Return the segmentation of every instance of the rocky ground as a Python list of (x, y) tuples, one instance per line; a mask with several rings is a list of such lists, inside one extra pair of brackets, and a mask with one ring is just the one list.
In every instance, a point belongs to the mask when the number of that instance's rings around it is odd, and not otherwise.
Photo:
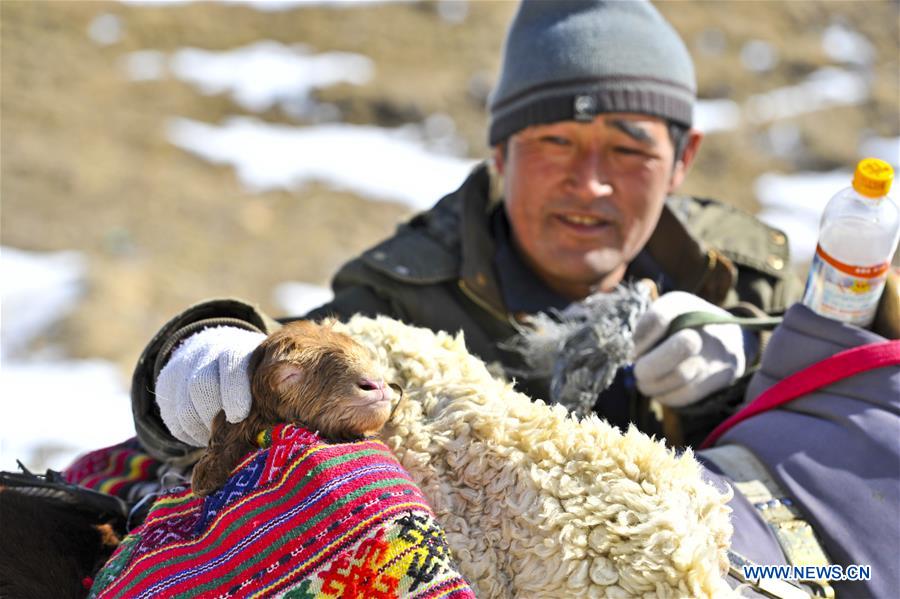
[[(221, 295), (246, 297), (277, 313), (270, 290), (286, 279), (323, 284), (341, 263), (389, 233), (410, 211), (404, 205), (373, 201), (320, 184), (293, 191), (256, 193), (244, 190), (231, 168), (207, 163), (171, 145), (164, 136), (166, 119), (181, 116), (211, 123), (248, 112), (225, 95), (204, 95), (175, 78), (133, 83), (123, 76), (119, 61), (127, 53), (148, 48), (166, 52), (189, 46), (221, 51), (264, 39), (305, 44), (319, 52), (334, 50), (362, 53), (374, 60), (376, 76), (365, 86), (338, 85), (317, 91), (317, 100), (338, 106), (343, 121), (393, 127), (443, 113), (451, 116), (469, 157), (485, 157), (485, 98), (497, 71), (502, 35), (516, 4), (498, 1), (454, 3), (428, 1), (362, 5), (337, 9), (321, 5), (268, 13), (240, 4), (203, 2), (157, 5), (106, 2), (3, 0), (0, 4), (0, 144), (1, 244), (36, 251), (75, 249), (89, 257), (89, 272), (85, 300), (39, 343), (61, 344), (70, 355), (108, 357), (129, 372), (142, 346), (166, 319), (196, 300)], [(723, 198), (750, 212), (758, 210), (752, 182), (764, 172), (824, 171), (855, 164), (860, 134), (898, 137), (898, 1), (808, 1), (766, 2), (693, 1), (656, 3), (686, 39), (697, 61), (700, 97), (743, 101), (755, 94), (794, 84), (822, 66), (835, 63), (821, 43), (824, 30), (839, 23), (867, 37), (876, 56), (869, 72), (871, 96), (860, 104), (810, 112), (787, 120), (794, 148), (787, 154), (772, 151), (773, 123), (746, 123), (735, 129), (710, 135), (685, 191)], [(100, 44), (87, 35), (94, 20), (103, 13), (117, 16), (122, 31), (114, 43)], [(303, 125), (277, 107), (260, 115), (267, 121)]]

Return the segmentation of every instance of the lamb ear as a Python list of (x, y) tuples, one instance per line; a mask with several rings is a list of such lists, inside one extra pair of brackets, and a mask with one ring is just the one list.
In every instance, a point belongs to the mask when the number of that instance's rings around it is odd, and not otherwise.
[(300, 384), (305, 377), (304, 370), (298, 365), (290, 363), (283, 363), (278, 365), (275, 373), (274, 380), (276, 387), (280, 390)]

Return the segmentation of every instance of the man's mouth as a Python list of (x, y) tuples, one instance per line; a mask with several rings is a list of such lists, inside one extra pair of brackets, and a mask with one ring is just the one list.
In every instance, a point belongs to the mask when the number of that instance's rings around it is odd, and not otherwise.
[(565, 224), (578, 229), (593, 229), (606, 226), (613, 224), (609, 219), (595, 216), (580, 214), (561, 214), (556, 217)]

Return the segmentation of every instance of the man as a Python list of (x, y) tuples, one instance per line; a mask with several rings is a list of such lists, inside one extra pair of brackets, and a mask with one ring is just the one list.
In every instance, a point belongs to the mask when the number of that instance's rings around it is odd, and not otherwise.
[[(598, 400), (595, 411), (619, 426), (636, 420), (647, 430), (655, 430), (645, 406), (636, 399), (635, 387), (665, 406), (684, 407), (732, 384), (758, 355), (758, 339), (731, 324), (680, 332), (658, 345), (668, 322), (682, 312), (726, 306), (737, 312), (781, 311), (798, 297), (799, 287), (782, 266), (789, 263), (784, 235), (737, 211), (711, 200), (668, 197), (682, 182), (697, 153), (702, 135), (691, 127), (695, 90), (693, 65), (686, 48), (671, 26), (646, 2), (524, 1), (508, 32), (500, 80), (490, 102), (492, 166), (477, 167), (459, 189), (399, 228), (395, 235), (344, 266), (333, 280), (335, 299), (306, 317), (384, 314), (436, 330), (463, 331), (472, 352), (511, 371), (522, 366), (519, 358), (498, 345), (516, 333), (512, 321), (521, 315), (556, 308), (627, 281), (650, 277), (664, 291), (688, 292), (662, 296), (636, 328), (653, 332), (639, 341), (646, 349), (631, 374), (624, 370)], [(178, 315), (153, 339), (138, 364), (132, 389), (138, 439), (157, 458), (174, 459), (206, 443), (212, 417), (223, 407), (230, 421), (241, 420), (250, 408), (245, 359), (275, 322), (245, 303), (214, 300)], [(547, 397), (545, 380), (524, 379), (519, 387), (536, 397)], [(502, 186), (502, 199), (490, 191)]]

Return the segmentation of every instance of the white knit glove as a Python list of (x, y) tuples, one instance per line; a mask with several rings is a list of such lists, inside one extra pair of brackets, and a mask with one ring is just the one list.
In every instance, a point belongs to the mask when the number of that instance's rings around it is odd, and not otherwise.
[(248, 362), (251, 354), (266, 336), (235, 327), (222, 326), (205, 329), (188, 337), (173, 353), (157, 378), (156, 385), (157, 402), (163, 422), (175, 438), (193, 446), (205, 446), (209, 443), (212, 420), (224, 408), (228, 422), (239, 422), (249, 414), (251, 402)]
[(746, 366), (743, 333), (738, 324), (716, 324), (694, 329), (682, 329), (658, 345), (672, 320), (681, 314), (694, 311), (703, 311), (721, 315), (729, 315), (726, 311), (690, 293), (676, 291), (665, 294), (655, 301), (638, 321), (633, 338), (637, 359), (634, 365), (634, 373), (638, 389), (645, 395), (668, 407), (682, 407), (695, 402), (731, 384), (744, 373)]

